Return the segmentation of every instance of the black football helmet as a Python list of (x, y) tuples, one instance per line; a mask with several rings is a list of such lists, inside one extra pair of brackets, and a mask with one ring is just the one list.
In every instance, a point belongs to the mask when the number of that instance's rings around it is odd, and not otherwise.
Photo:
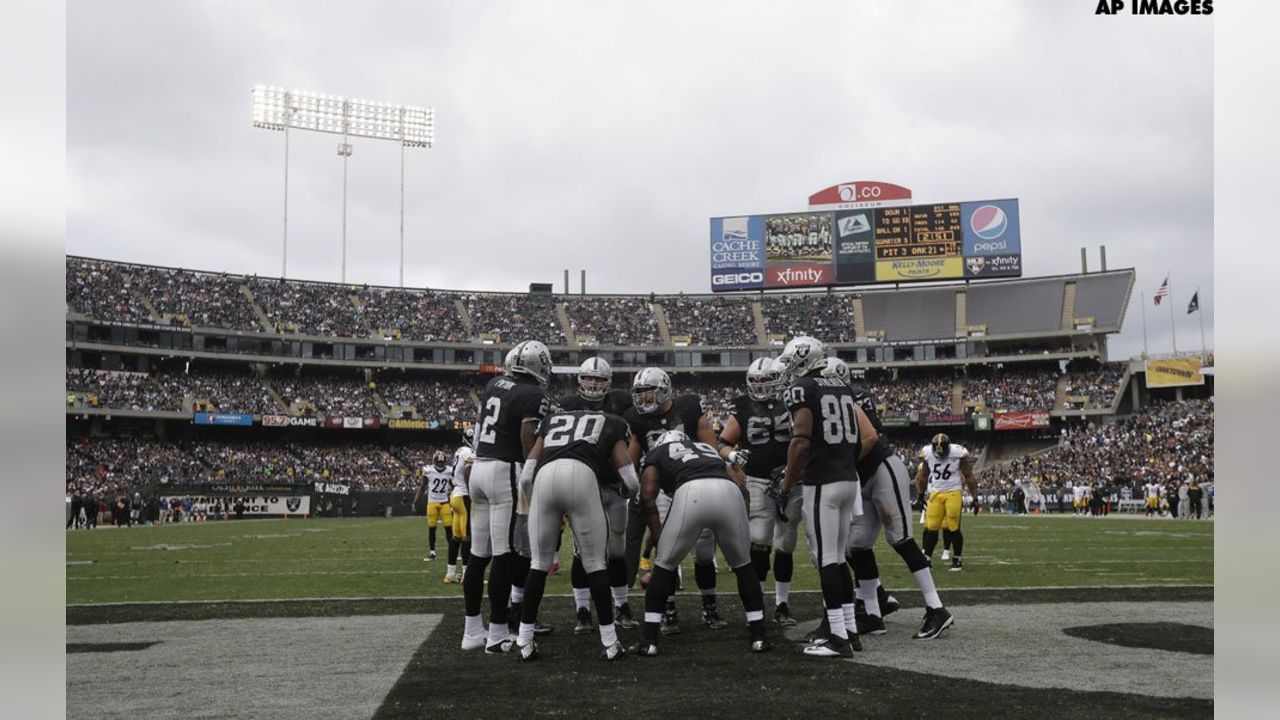
[(949, 457), (951, 448), (951, 440), (945, 433), (938, 433), (932, 438), (931, 445), (934, 455), (940, 460), (944, 460)]

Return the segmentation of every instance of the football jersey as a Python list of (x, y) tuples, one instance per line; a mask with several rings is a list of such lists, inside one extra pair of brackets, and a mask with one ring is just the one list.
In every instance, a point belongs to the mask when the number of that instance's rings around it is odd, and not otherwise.
[(962, 474), (960, 470), (961, 460), (969, 455), (967, 449), (957, 443), (952, 443), (947, 457), (941, 458), (936, 456), (931, 445), (924, 446), (921, 451), (921, 457), (926, 466), (931, 486), (935, 492), (947, 492), (961, 489), (962, 479)]
[(787, 391), (785, 397), (787, 407), (792, 414), (805, 407), (812, 412), (812, 428), (810, 438), (810, 451), (802, 482), (807, 485), (819, 485), (841, 481), (858, 481), (856, 466), (860, 449), (860, 435), (857, 419), (857, 406), (850, 386), (841, 379), (807, 376), (798, 379)]
[(427, 486), (428, 503), (448, 503), (453, 477), (452, 472), (447, 468), (438, 471), (433, 464), (424, 468), (424, 481)]
[(608, 392), (598, 406), (576, 394), (563, 397), (558, 400), (556, 404), (557, 409), (563, 411), (571, 411), (586, 410), (601, 411), (621, 417), (634, 403), (631, 393), (618, 389), (613, 389)]
[(751, 451), (744, 471), (748, 476), (769, 479), (774, 468), (785, 466), (791, 434), (791, 415), (782, 402), (777, 400), (757, 401), (745, 394), (732, 399), (730, 406), (731, 415), (736, 419), (741, 431), (738, 446)]
[(877, 408), (878, 402), (876, 397), (863, 387), (855, 386), (853, 390), (854, 400), (867, 416), (869, 421), (878, 433), (878, 440), (866, 457), (859, 461), (857, 467), (859, 477), (866, 481), (874, 475), (880, 464), (895, 453), (889, 444), (879, 417)]
[(549, 412), (550, 400), (541, 387), (536, 384), (502, 376), (490, 380), (484, 389), (476, 439), (476, 454), (478, 458), (489, 458), (520, 463), (524, 458), (520, 435), (523, 423), (527, 421), (541, 421)]
[(662, 490), (669, 495), (673, 495), (682, 484), (695, 479), (704, 478), (721, 478), (731, 481), (724, 461), (715, 449), (705, 443), (676, 441), (654, 447), (643, 457), (642, 470), (652, 466), (658, 469)]
[(475, 455), (474, 451), (468, 445), (462, 445), (455, 451), (452, 462), (452, 496), (465, 496), (469, 495), (465, 474), (466, 460)]
[(538, 436), (542, 438), (543, 446), (542, 458), (538, 465), (539, 469), (556, 460), (567, 459), (577, 460), (591, 467), (600, 485), (615, 485), (621, 480), (612, 461), (612, 451), (618, 442), (629, 443), (631, 433), (626, 423), (618, 415), (588, 411), (559, 411), (547, 416), (538, 427)]
[(668, 430), (681, 429), (692, 439), (696, 440), (698, 433), (698, 421), (705, 411), (702, 398), (695, 394), (685, 394), (672, 397), (672, 407), (664, 414), (642, 414), (634, 407), (629, 408), (623, 416), (629, 427), (632, 434), (636, 436), (644, 453), (651, 449), (659, 436)]

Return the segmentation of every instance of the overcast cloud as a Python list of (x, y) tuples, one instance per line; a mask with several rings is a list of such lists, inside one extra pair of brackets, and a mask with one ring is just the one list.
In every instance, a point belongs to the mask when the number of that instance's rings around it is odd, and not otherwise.
[[(1111, 347), (1115, 357), (1142, 350), (1139, 290), (1153, 291), (1171, 271), (1180, 349), (1199, 348), (1198, 319), (1183, 312), (1197, 284), (1212, 346), (1213, 276), (1212, 22), (1209, 18), (1096, 17), (1092, 0), (981, 2), (207, 2), (192, 0), (69, 0), (67, 78), (68, 253), (240, 273), (279, 275), (283, 194), (283, 135), (249, 127), (250, 89), (257, 83), (437, 108), (437, 147), (407, 153), (407, 285), (521, 291), (533, 280), (562, 284), (562, 270), (586, 268), (592, 292), (708, 291), (707, 219), (715, 215), (803, 210), (808, 194), (838, 182), (868, 178), (906, 185), (920, 202), (1019, 197), (1026, 276), (1075, 272), (1084, 245), (1096, 270), (1098, 245), (1106, 244), (1110, 267), (1136, 267), (1138, 279), (1123, 335)], [(325, 281), (339, 278), (342, 172), (334, 135), (290, 133), (289, 275)], [(398, 277), (399, 148), (357, 138), (348, 172), (348, 281), (395, 285)], [(1169, 313), (1147, 302), (1151, 351), (1169, 350)]]

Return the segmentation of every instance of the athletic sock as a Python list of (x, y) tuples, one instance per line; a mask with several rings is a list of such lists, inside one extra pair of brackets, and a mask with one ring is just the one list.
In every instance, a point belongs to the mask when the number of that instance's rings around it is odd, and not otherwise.
[(464, 631), (466, 635), (473, 636), (481, 634), (485, 632), (482, 615), (477, 614), (475, 615), (464, 615)]
[(788, 603), (791, 582), (781, 582), (775, 580), (775, 596), (776, 604)]
[(628, 602), (629, 588), (625, 585), (611, 587), (611, 591), (613, 602), (615, 606), (622, 606)]
[(518, 643), (523, 646), (527, 645), (533, 640), (535, 625), (537, 624), (521, 622), (519, 627), (518, 638)]
[(827, 608), (826, 613), (832, 636), (842, 638), (847, 637), (845, 625), (845, 616), (842, 608)]
[(959, 559), (963, 551), (964, 540), (962, 532), (958, 529), (953, 532), (953, 556), (958, 559)]
[(618, 638), (615, 625), (611, 623), (599, 627), (602, 645), (607, 648), (611, 646), (617, 642)]
[(456, 574), (456, 566), (452, 564), (446, 565), (446, 576), (450, 577)]
[(574, 587), (572, 590), (576, 608), (579, 611), (589, 608), (590, 600), (590, 592), (588, 588), (582, 587)]
[(926, 606), (934, 609), (944, 607), (936, 588), (930, 569), (928, 567), (913, 572), (913, 577), (922, 593)]
[(509, 629), (506, 623), (500, 623), (490, 622), (489, 626), (487, 643), (492, 644), (499, 642), (507, 637), (509, 633)]
[(523, 586), (515, 586), (513, 585), (510, 592), (510, 602), (512, 606), (523, 601), (525, 592)]
[(842, 605), (841, 611), (845, 626), (845, 631), (847, 636), (851, 637), (857, 635), (856, 620), (856, 606), (851, 603)]
[(857, 583), (857, 595), (858, 599), (862, 600), (867, 614), (880, 617), (882, 614), (879, 602), (877, 590), (880, 584), (878, 579), (871, 580), (859, 580)]

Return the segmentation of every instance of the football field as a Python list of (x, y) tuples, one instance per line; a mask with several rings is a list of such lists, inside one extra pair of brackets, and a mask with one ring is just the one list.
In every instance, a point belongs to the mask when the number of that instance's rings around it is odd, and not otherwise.
[[(570, 541), (561, 550), (562, 571), (549, 579), (542, 619), (557, 630), (539, 641), (542, 661), (524, 666), (511, 657), (460, 651), (462, 587), (444, 584), (444, 533), (438, 539), (439, 560), (425, 563), (427, 532), (421, 518), (246, 521), (70, 532), (67, 537), (68, 717), (425, 717), (447, 712), (458, 718), (518, 711), (521, 715), (575, 717), (600, 710), (623, 718), (669, 712), (719, 718), (761, 711), (781, 718), (853, 712), (872, 717), (1029, 715), (1155, 717), (1209, 716), (1212, 712), (1213, 523), (1134, 518), (985, 515), (965, 517), (965, 570), (953, 574), (935, 560), (937, 585), (957, 624), (936, 641), (912, 641), (921, 616), (921, 598), (897, 554), (882, 545), (876, 549), (883, 581), (902, 603), (883, 636), (864, 638), (865, 651), (849, 662), (805, 658), (794, 640), (815, 624), (822, 604), (801, 538), (792, 602), (799, 628), (769, 628), (776, 648), (766, 655), (749, 655), (733, 576), (720, 560), (720, 605), (731, 628), (715, 631), (700, 624), (690, 564), (680, 604), (684, 633), (663, 640), (660, 657), (601, 663), (596, 635), (574, 635), (568, 575)], [(637, 588), (631, 602), (639, 612), (644, 600)], [(633, 643), (639, 631), (621, 631), (624, 642)], [(122, 681), (137, 691), (111, 692)]]

